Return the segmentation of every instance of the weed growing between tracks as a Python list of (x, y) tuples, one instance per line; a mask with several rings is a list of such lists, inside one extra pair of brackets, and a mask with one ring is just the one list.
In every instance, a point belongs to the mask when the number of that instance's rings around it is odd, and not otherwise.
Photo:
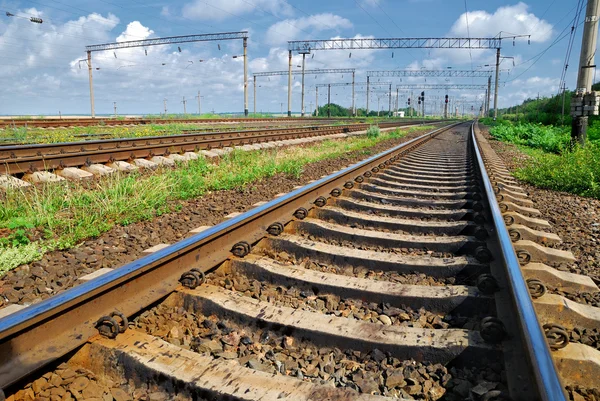
[[(251, 152), (235, 151), (214, 164), (201, 157), (175, 169), (164, 168), (156, 172), (118, 174), (88, 182), (45, 185), (22, 190), (10, 190), (0, 200), (0, 236), (8, 239), (0, 242), (0, 274), (23, 264), (38, 259), (46, 252), (57, 249), (67, 249), (86, 239), (96, 237), (117, 225), (127, 225), (138, 221), (149, 220), (165, 213), (182, 209), (179, 201), (198, 198), (208, 191), (242, 188), (253, 182), (279, 174), (299, 177), (307, 164), (327, 159), (333, 159), (353, 151), (366, 155), (371, 153), (369, 148), (383, 141), (402, 137), (416, 130), (430, 130), (434, 127), (424, 126), (417, 129), (401, 130), (382, 134), (377, 138), (355, 137), (334, 141), (326, 141), (310, 146)], [(15, 241), (9, 240), (19, 230), (24, 230), (29, 240)]]

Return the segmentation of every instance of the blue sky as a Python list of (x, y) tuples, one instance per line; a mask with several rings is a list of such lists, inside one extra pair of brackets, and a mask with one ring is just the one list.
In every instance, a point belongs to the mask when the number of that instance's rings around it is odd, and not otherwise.
[[(252, 113), (252, 73), (287, 69), (287, 40), (369, 37), (492, 37), (503, 31), (515, 34), (531, 34), (531, 45), (525, 40), (505, 40), (502, 54), (513, 58), (503, 60), (499, 106), (507, 106), (531, 97), (556, 94), (558, 89), (569, 39), (568, 35), (552, 46), (553, 42), (569, 30), (575, 15), (576, 1), (532, 0), (525, 2), (459, 0), (188, 0), (167, 2), (150, 0), (99, 1), (47, 0), (23, 1), (0, 0), (0, 114), (72, 114), (90, 113), (87, 64), (78, 60), (85, 58), (85, 45), (155, 37), (249, 30), (249, 108)], [(183, 113), (182, 98), (186, 96), (188, 112), (198, 111), (197, 92), (201, 92), (203, 112), (214, 110), (218, 112), (243, 110), (243, 67), (241, 58), (231, 58), (242, 53), (241, 41), (222, 42), (220, 51), (215, 43), (198, 43), (175, 46), (149, 47), (147, 56), (142, 48), (94, 53), (94, 85), (97, 113), (112, 113), (115, 101), (120, 114), (161, 113), (166, 98), (169, 113)], [(348, 51), (316, 52), (314, 58), (307, 58), (307, 68), (356, 68), (356, 82), (365, 82), (367, 70), (420, 69), (477, 69), (494, 62), (495, 54), (490, 50), (454, 50), (396, 49), (392, 50), (353, 50), (351, 58)], [(257, 111), (279, 111), (287, 108), (287, 77), (258, 79)], [(306, 109), (315, 105), (315, 83), (348, 82), (350, 75), (306, 76)], [(579, 25), (574, 41), (566, 82), (568, 89), (575, 85), (582, 29)], [(427, 78), (426, 82), (484, 84), (487, 78)], [(466, 102), (482, 99), (482, 91), (450, 91), (448, 95)], [(332, 91), (332, 101), (347, 106), (351, 104), (350, 89), (337, 88)], [(300, 111), (300, 80), (298, 76), (293, 82), (293, 111)], [(358, 107), (365, 107), (365, 94), (359, 92), (356, 99)], [(33, 24), (27, 20), (33, 15), (43, 18), (44, 24)], [(401, 83), (424, 83), (424, 78), (404, 79)], [(294, 55), (294, 68), (300, 64), (300, 56)], [(428, 96), (443, 96), (444, 92), (430, 92)]]

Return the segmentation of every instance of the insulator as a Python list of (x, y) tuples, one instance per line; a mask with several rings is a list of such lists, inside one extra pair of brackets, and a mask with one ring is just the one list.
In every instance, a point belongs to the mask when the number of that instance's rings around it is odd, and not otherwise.
[(31, 22), (41, 24), (43, 23), (43, 20), (41, 18), (35, 17), (31, 17), (30, 20)]

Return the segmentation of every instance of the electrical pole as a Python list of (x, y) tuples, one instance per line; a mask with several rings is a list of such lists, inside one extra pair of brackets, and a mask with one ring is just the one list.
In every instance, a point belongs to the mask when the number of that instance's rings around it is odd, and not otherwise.
[(494, 122), (497, 118), (498, 112), (498, 91), (499, 77), (500, 55), (500, 48), (497, 48), (496, 59), (495, 81), (494, 96)]
[(317, 118), (319, 114), (318, 97), (318, 86), (316, 86), (316, 94), (315, 103), (316, 110), (315, 112)]
[(257, 79), (256, 75), (254, 75), (253, 80), (253, 112), (256, 117), (256, 77)]
[(368, 116), (369, 112), (369, 100), (370, 82), (370, 78), (371, 77), (367, 76), (367, 81), (366, 98), (366, 116)]
[(293, 51), (289, 50), (288, 67), (288, 117), (291, 117), (291, 112), (292, 92), (292, 52)]
[(328, 101), (327, 110), (328, 118), (332, 117), (331, 116), (330, 103), (331, 87), (331, 84), (328, 84)]
[[(410, 117), (413, 118), (413, 113), (414, 109), (413, 106), (410, 105), (410, 104), (409, 102), (410, 111)], [(409, 98), (413, 103), (414, 101), (413, 97), (413, 93), (411, 90), (410, 94), (410, 98)]]
[(247, 65), (248, 67), (247, 54), (247, 39), (245, 36), (243, 39), (243, 49), (244, 71), (244, 113), (245, 117), (248, 117), (248, 76), (247, 69), (248, 71)]
[(565, 105), (565, 97), (566, 87), (566, 83), (567, 82), (563, 83), (562, 94), (562, 106), (561, 119), (561, 123), (564, 124)]
[(302, 64), (301, 85), (301, 117), (305, 117), (305, 105), (304, 101), (305, 95), (305, 59), (306, 53), (302, 53)]
[(163, 100), (164, 110), (165, 117), (167, 114), (167, 100), (165, 97)]
[(490, 109), (490, 105), (491, 87), (491, 76), (489, 76), (488, 79), (488, 88), (486, 92), (486, 99), (487, 97), (486, 106), (486, 117), (489, 117)]
[[(572, 124), (571, 137), (572, 143), (577, 142), (584, 146), (587, 134), (588, 118), (589, 114), (598, 115), (598, 99), (592, 90), (592, 82), (595, 69), (594, 61), (596, 48), (598, 28), (598, 19), (600, 11), (600, 0), (588, 0), (587, 4), (580, 58), (577, 84), (571, 105), (573, 120)], [(590, 111), (590, 103), (592, 107)]]
[(355, 73), (353, 70), (352, 75), (352, 116), (355, 117), (356, 117), (355, 97)]
[(198, 93), (196, 97), (198, 100), (198, 114), (201, 115), (201, 98), (200, 91), (198, 91)]
[(187, 100), (186, 102), (185, 96), (183, 96), (183, 100), (182, 100), (184, 111), (184, 115), (188, 114), (187, 113), (186, 110), (186, 104)]
[(117, 102), (113, 102), (114, 110), (114, 115), (116, 119), (117, 116)]
[(399, 90), (397, 87), (396, 94), (396, 104), (395, 108), (396, 114), (396, 116), (399, 110)]
[(389, 88), (389, 99), (388, 114), (388, 118), (391, 117), (392, 101), (392, 86), (390, 83)]
[(95, 118), (94, 94), (93, 90), (92, 65), (92, 60), (91, 51), (87, 51), (87, 62), (88, 66), (89, 84), (90, 95), (91, 111), (91, 118)]

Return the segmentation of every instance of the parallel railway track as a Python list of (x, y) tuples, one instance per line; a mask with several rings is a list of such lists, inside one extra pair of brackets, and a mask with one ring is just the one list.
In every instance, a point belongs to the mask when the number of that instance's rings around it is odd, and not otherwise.
[(141, 125), (156, 124), (170, 124), (174, 123), (191, 124), (235, 123), (272, 122), (282, 123), (289, 122), (307, 122), (311, 121), (318, 122), (351, 121), (353, 119), (330, 119), (303, 117), (292, 118), (227, 118), (193, 119), (170, 119), (126, 118), (122, 119), (106, 118), (75, 118), (53, 119), (0, 119), (0, 128), (34, 127), (41, 128), (63, 127), (84, 126), (97, 126), (99, 125), (106, 126)]
[[(107, 163), (117, 161), (129, 161), (160, 156), (235, 146), (239, 146), (307, 137), (355, 132), (368, 129), (369, 124), (349, 124), (333, 126), (320, 125), (307, 127), (277, 128), (206, 133), (207, 132), (134, 138), (62, 143), (7, 146), (0, 146), (0, 174), (10, 174), (15, 175), (40, 171)], [(399, 127), (415, 124), (411, 122), (388, 122), (378, 124), (382, 128)]]
[[(176, 399), (305, 400), (382, 400), (386, 399), (463, 400), (565, 400), (564, 385), (593, 386), (597, 373), (589, 356), (595, 351), (573, 342), (556, 352), (560, 329), (546, 334), (540, 325), (563, 317), (560, 313), (535, 315), (543, 296), (532, 301), (528, 265), (541, 262), (551, 251), (531, 241), (540, 233), (516, 226), (508, 218), (527, 224), (528, 202), (503, 172), (486, 142), (467, 124), (441, 128), (316, 181), (154, 253), (51, 298), (0, 319), (0, 388), (16, 385), (35, 370), (80, 349), (60, 370), (85, 368), (101, 380), (124, 384), (129, 394), (157, 394)], [(569, 280), (563, 275), (563, 288), (568, 288)], [(49, 381), (61, 375), (47, 374)]]

